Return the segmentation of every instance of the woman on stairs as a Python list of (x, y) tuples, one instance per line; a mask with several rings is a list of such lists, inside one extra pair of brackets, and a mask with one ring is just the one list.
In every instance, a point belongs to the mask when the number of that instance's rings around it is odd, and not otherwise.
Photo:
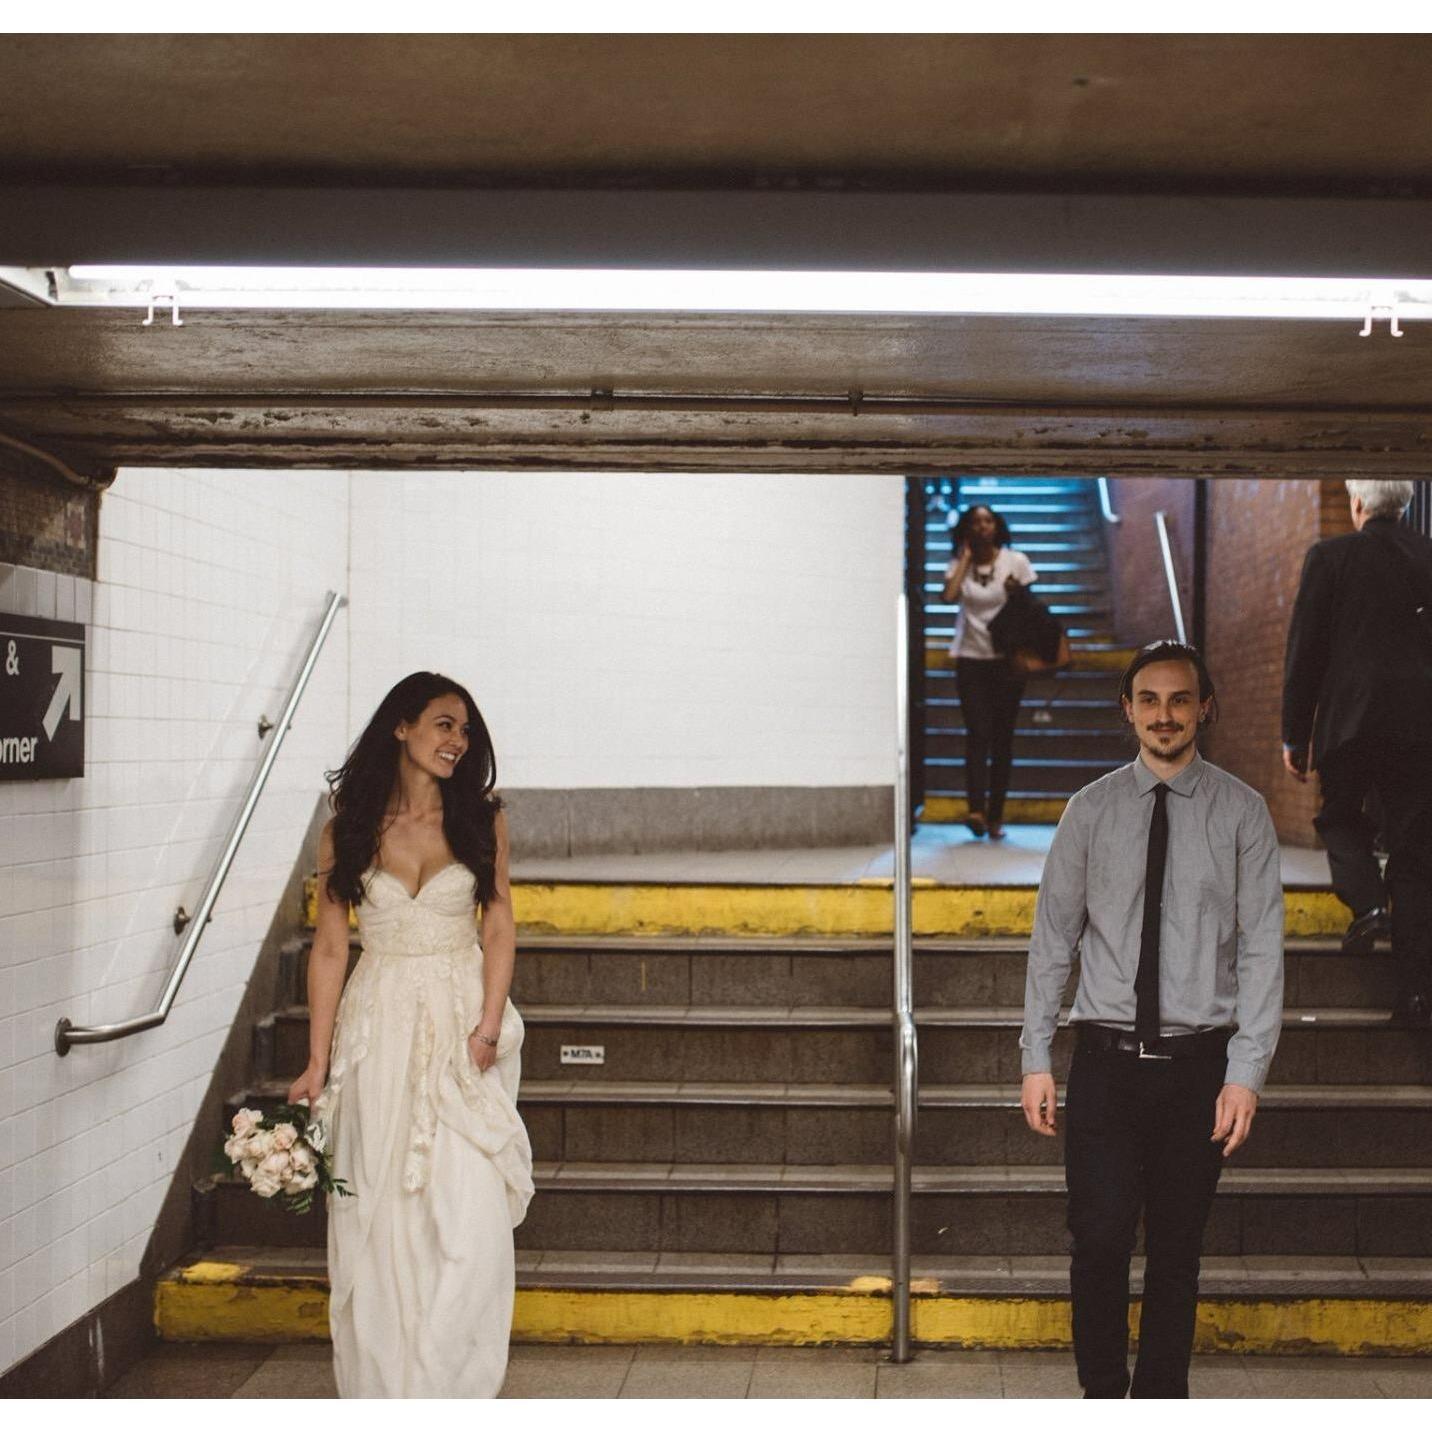
[[(495, 1397), (504, 1382), (515, 1285), (513, 1235), (532, 1193), (530, 1143), (516, 1108), (523, 1025), (508, 997), (515, 955), (506, 822), (494, 793), (495, 759), (488, 731), (468, 691), (447, 677), (418, 671), (387, 694), (342, 767), (329, 775), (334, 813), (321, 835), (317, 929), (309, 962), (310, 1060), (288, 1093), (291, 1102), (306, 1098), (329, 1136), (334, 1172), (358, 1196), (329, 1202), (330, 1321), (337, 1386), (342, 1397)], [(363, 952), (345, 989), (350, 907), (356, 907)]]
[(965, 745), (967, 808), (966, 823), (975, 836), (1004, 837), (1003, 812), (1010, 774), (1015, 725), (1025, 682), (993, 648), (988, 626), (1006, 604), (1010, 589), (1034, 584), (1037, 575), (1027, 556), (1011, 547), (1008, 525), (990, 507), (981, 504), (965, 509), (952, 529), (954, 553), (946, 570), (942, 601), (958, 604), (958, 617), (950, 652), (955, 661), (961, 709), (966, 730)]

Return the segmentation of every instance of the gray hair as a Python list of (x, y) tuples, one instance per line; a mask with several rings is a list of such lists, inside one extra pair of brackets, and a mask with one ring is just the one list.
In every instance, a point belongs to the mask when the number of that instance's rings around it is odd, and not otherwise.
[(1414, 482), (1406, 480), (1361, 479), (1347, 479), (1345, 485), (1350, 497), (1360, 500), (1369, 517), (1399, 517), (1411, 502), (1414, 494)]

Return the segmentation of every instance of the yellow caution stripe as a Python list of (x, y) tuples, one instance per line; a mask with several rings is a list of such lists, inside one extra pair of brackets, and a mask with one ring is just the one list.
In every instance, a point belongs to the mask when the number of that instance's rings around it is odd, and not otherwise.
[[(1067, 804), (1067, 796), (1033, 798), (1018, 797), (1006, 799), (1003, 816), (1010, 824), (1057, 824)], [(964, 822), (968, 811), (968, 802), (962, 797), (932, 796), (925, 799), (920, 812), (920, 824), (951, 824)]]
[[(797, 1292), (616, 1290), (525, 1288), (516, 1291), (513, 1342), (550, 1344), (879, 1345), (891, 1341), (893, 1321), (888, 1279), (861, 1277), (846, 1287)], [(1417, 1356), (1432, 1354), (1432, 1303), (1412, 1299), (1229, 1297), (1199, 1302), (1194, 1350), (1204, 1352)], [(264, 1343), (327, 1339), (327, 1280), (320, 1275), (270, 1273), (256, 1277), (232, 1269), (226, 1278), (211, 1265), (197, 1264), (166, 1276), (156, 1287), (155, 1325), (162, 1340)], [(922, 1345), (974, 1349), (1068, 1349), (1071, 1345), (1068, 1299), (1003, 1296), (974, 1297), (916, 1293), (912, 1301), (912, 1335)], [(1131, 1329), (1137, 1334), (1138, 1302), (1130, 1310)]]
[[(530, 934), (601, 936), (721, 935), (734, 937), (823, 936), (881, 936), (893, 931), (892, 884), (888, 879), (833, 885), (644, 884), (580, 882), (533, 882), (513, 884), (513, 900), (519, 931)], [(914, 934), (920, 937), (973, 938), (987, 936), (1026, 937), (1032, 930), (1036, 893), (1034, 886), (945, 886), (916, 880), (913, 908)], [(1291, 938), (1339, 934), (1348, 922), (1346, 909), (1329, 890), (1292, 889), (1285, 891), (1285, 931)]]

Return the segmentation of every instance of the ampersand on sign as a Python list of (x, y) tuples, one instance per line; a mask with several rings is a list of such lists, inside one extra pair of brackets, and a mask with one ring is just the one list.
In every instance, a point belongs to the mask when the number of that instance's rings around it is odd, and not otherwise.
[(17, 676), (20, 671), (17, 641), (9, 640), (5, 664), (5, 673), (10, 676)]

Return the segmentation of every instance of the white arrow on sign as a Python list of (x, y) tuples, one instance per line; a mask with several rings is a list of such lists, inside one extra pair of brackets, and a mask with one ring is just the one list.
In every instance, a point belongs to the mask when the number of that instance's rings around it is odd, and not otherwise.
[(60, 721), (67, 705), (70, 709), (70, 720), (81, 720), (82, 651), (77, 647), (55, 646), (52, 650), (52, 672), (61, 676), (42, 722), (48, 740), (53, 740)]

